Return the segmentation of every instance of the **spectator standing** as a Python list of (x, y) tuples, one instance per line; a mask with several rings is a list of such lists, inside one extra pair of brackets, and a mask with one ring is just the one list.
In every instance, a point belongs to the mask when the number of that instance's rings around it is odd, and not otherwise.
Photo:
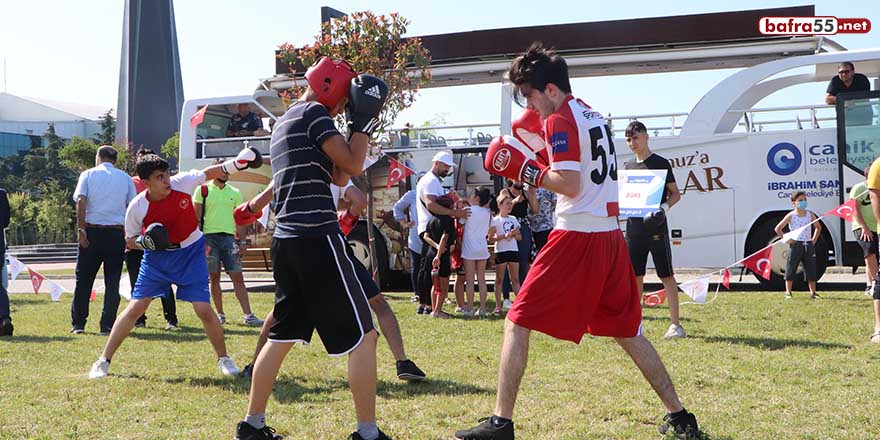
[[(393, 205), (393, 213), (396, 220), (400, 223), (402, 227), (408, 230), (407, 246), (409, 251), (409, 256), (411, 280), (413, 291), (416, 292), (417, 276), (418, 270), (421, 265), (422, 242), (418, 234), (418, 219), (416, 197), (416, 190), (409, 190)], [(426, 173), (421, 171), (417, 177), (416, 181), (422, 178)]]
[(505, 279), (508, 273), (513, 286), (513, 293), (518, 293), (520, 289), (519, 276), (519, 264), (521, 253), (517, 245), (522, 238), (520, 221), (511, 214), (513, 206), (513, 198), (509, 191), (502, 191), (497, 199), (499, 215), (494, 218), (488, 232), (489, 241), (495, 243), (496, 282), (495, 297), (496, 301), (495, 314), (500, 314), (503, 309), (497, 286), (497, 280)]
[(114, 324), (119, 304), (119, 287), (125, 248), (124, 225), (127, 204), (136, 196), (135, 187), (129, 176), (114, 167), (118, 154), (115, 148), (106, 145), (98, 148), (96, 155), (96, 166), (81, 173), (73, 196), (76, 206), (78, 245), (76, 268), (76, 282), (71, 310), (72, 324), (71, 333), (78, 334), (84, 333), (89, 311), (89, 299), (98, 270), (103, 266), (105, 288), (102, 315), (100, 321), (100, 334), (108, 336)]
[(7, 277), (5, 252), (6, 248), (5, 235), (5, 228), (9, 226), (11, 215), (6, 189), (0, 188), (0, 336), (13, 336), (13, 332), (14, 328), (12, 322), (7, 287)]
[[(850, 190), (850, 198), (856, 200), (857, 209), (854, 210), (854, 220), (852, 224), (853, 235), (862, 249), (866, 266), (867, 284), (865, 292), (866, 296), (871, 296), (873, 279), (878, 274), (878, 248), (877, 221), (872, 208), (866, 181), (857, 184)], [(868, 165), (864, 172), (867, 179), (870, 168)]]
[(544, 188), (536, 188), (528, 187), (525, 192), (531, 206), (537, 206), (537, 212), (529, 211), (528, 218), (534, 244), (533, 248), (535, 251), (532, 259), (534, 259), (547, 242), (550, 233), (554, 227), (555, 223), (556, 194)]
[(470, 197), (471, 215), (467, 220), (463, 220), (464, 224), (464, 231), (461, 245), (467, 292), (464, 310), (464, 316), (469, 317), (474, 316), (473, 308), (475, 283), (479, 286), (480, 306), (476, 316), (485, 316), (485, 309), (487, 297), (487, 288), (485, 276), (486, 264), (489, 256), (487, 237), (492, 220), (492, 214), (490, 210), (492, 195), (488, 188), (478, 187)]
[(236, 240), (236, 228), (233, 217), (233, 210), (244, 201), (238, 188), (227, 184), (228, 175), (224, 175), (196, 188), (193, 194), (193, 200), (196, 216), (200, 221), (206, 244), (211, 296), (221, 325), (227, 322), (223, 307), (222, 289), (220, 283), (221, 265), (233, 283), (234, 291), (244, 314), (244, 324), (250, 326), (261, 326), (264, 322), (254, 315), (250, 307), (248, 293), (243, 279), (241, 258), (241, 254), (246, 251), (245, 228), (240, 226)]
[[(520, 182), (514, 182), (508, 179), (506, 191), (512, 199), (512, 208), (510, 215), (518, 220), (519, 236), (516, 241), (517, 246), (518, 258), (517, 264), (519, 273), (517, 285), (521, 285), (525, 278), (528, 271), (531, 259), (532, 243), (532, 236), (528, 218), (528, 214), (534, 214), (538, 213), (538, 206), (532, 205), (526, 195), (525, 185)], [(512, 304), (510, 297), (511, 286), (509, 273), (505, 276), (502, 289), (504, 301), (503, 300), (502, 310), (508, 310)]]

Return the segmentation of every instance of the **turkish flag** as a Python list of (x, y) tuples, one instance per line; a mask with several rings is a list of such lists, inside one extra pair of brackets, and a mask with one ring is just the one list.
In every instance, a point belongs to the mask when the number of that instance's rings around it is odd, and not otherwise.
[(387, 189), (396, 184), (408, 176), (414, 173), (413, 171), (395, 159), (389, 158), (390, 164), (390, 168), (386, 188)]
[(854, 212), (856, 208), (856, 199), (850, 199), (850, 200), (834, 209), (830, 210), (823, 214), (823, 216), (831, 215), (840, 217), (849, 222), (853, 222), (854, 216)]
[(661, 290), (649, 293), (645, 293), (643, 296), (643, 302), (645, 306), (652, 307), (656, 306), (663, 303), (666, 298), (666, 293), (665, 289), (661, 289)]
[(192, 116), (190, 122), (191, 128), (194, 128), (204, 121), (205, 114), (208, 107), (209, 106), (205, 105)]
[(45, 278), (43, 275), (28, 268), (29, 273), (33, 288), (35, 294), (37, 294)]
[(730, 276), (731, 276), (730, 272), (726, 267), (722, 272), (722, 281), (721, 281), (725, 288), (730, 289)]
[(766, 279), (769, 280), (772, 269), (771, 265), (772, 255), (772, 245), (769, 245), (760, 251), (750, 256), (743, 261), (744, 266), (745, 266), (753, 272)]

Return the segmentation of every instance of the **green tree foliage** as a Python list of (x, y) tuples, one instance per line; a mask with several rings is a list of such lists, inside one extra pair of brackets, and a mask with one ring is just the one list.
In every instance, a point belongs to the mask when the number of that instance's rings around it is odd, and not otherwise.
[(101, 118), (100, 123), (102, 131), (96, 135), (96, 137), (92, 139), (97, 145), (112, 145), (115, 143), (116, 121), (112, 114), (112, 109), (109, 109)]
[(180, 139), (179, 132), (176, 132), (174, 135), (167, 139), (161, 149), (161, 152), (165, 157), (170, 158), (177, 160), (179, 157)]
[[(431, 57), (418, 38), (403, 38), (409, 21), (396, 13), (378, 16), (370, 11), (352, 13), (324, 24), (321, 36), (316, 36), (313, 44), (298, 48), (289, 43), (280, 45), (279, 58), (290, 66), (292, 72), (296, 73), (297, 66), (310, 66), (322, 56), (346, 59), (358, 73), (367, 73), (383, 78), (388, 85), (389, 95), (380, 118), (382, 122), (380, 132), (391, 126), (401, 111), (411, 106), (417, 94), (419, 87), (428, 83), (431, 77), (429, 66)], [(292, 89), (286, 96), (290, 99), (298, 97), (303, 89)]]
[(74, 137), (64, 145), (59, 154), (59, 156), (64, 166), (78, 174), (86, 170), (95, 166), (95, 158), (98, 146), (90, 140), (78, 137)]
[(41, 235), (46, 235), (60, 231), (69, 231), (75, 219), (75, 211), (71, 197), (71, 191), (63, 187), (56, 181), (48, 181), (40, 185), (41, 196), (38, 200), (35, 221), (37, 228)]

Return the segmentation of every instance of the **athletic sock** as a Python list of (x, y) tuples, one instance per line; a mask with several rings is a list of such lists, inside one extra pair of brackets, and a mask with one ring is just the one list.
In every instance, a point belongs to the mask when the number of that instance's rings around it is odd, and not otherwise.
[(493, 415), (490, 420), (493, 426), (495, 427), (499, 427), (503, 426), (512, 421), (511, 419), (508, 419)]
[(265, 421), (265, 413), (261, 413), (253, 415), (248, 414), (244, 419), (244, 421), (253, 427), (257, 429), (261, 429), (266, 426)]
[(357, 422), (357, 433), (365, 440), (376, 440), (379, 436), (379, 432), (375, 421), (371, 422)]
[(98, 360), (106, 361), (109, 365), (111, 362), (112, 361), (108, 358), (106, 358), (102, 356), (98, 358), (100, 359)]

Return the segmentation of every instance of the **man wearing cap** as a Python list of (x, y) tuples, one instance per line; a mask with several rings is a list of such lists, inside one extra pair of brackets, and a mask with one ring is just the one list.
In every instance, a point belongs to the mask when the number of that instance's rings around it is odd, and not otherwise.
[[(416, 192), (417, 230), (419, 237), (422, 237), (434, 215), (447, 215), (457, 218), (467, 218), (469, 214), (469, 209), (461, 209), (447, 208), (437, 203), (437, 198), (446, 193), (440, 181), (449, 174), (454, 165), (453, 156), (450, 151), (440, 151), (432, 158), (432, 169), (417, 181)], [(432, 285), (431, 280), (421, 279), (417, 281), (416, 291), (420, 299), (419, 313), (431, 313), (431, 291)], [(422, 261), (422, 265), (432, 263), (429, 261)]]

